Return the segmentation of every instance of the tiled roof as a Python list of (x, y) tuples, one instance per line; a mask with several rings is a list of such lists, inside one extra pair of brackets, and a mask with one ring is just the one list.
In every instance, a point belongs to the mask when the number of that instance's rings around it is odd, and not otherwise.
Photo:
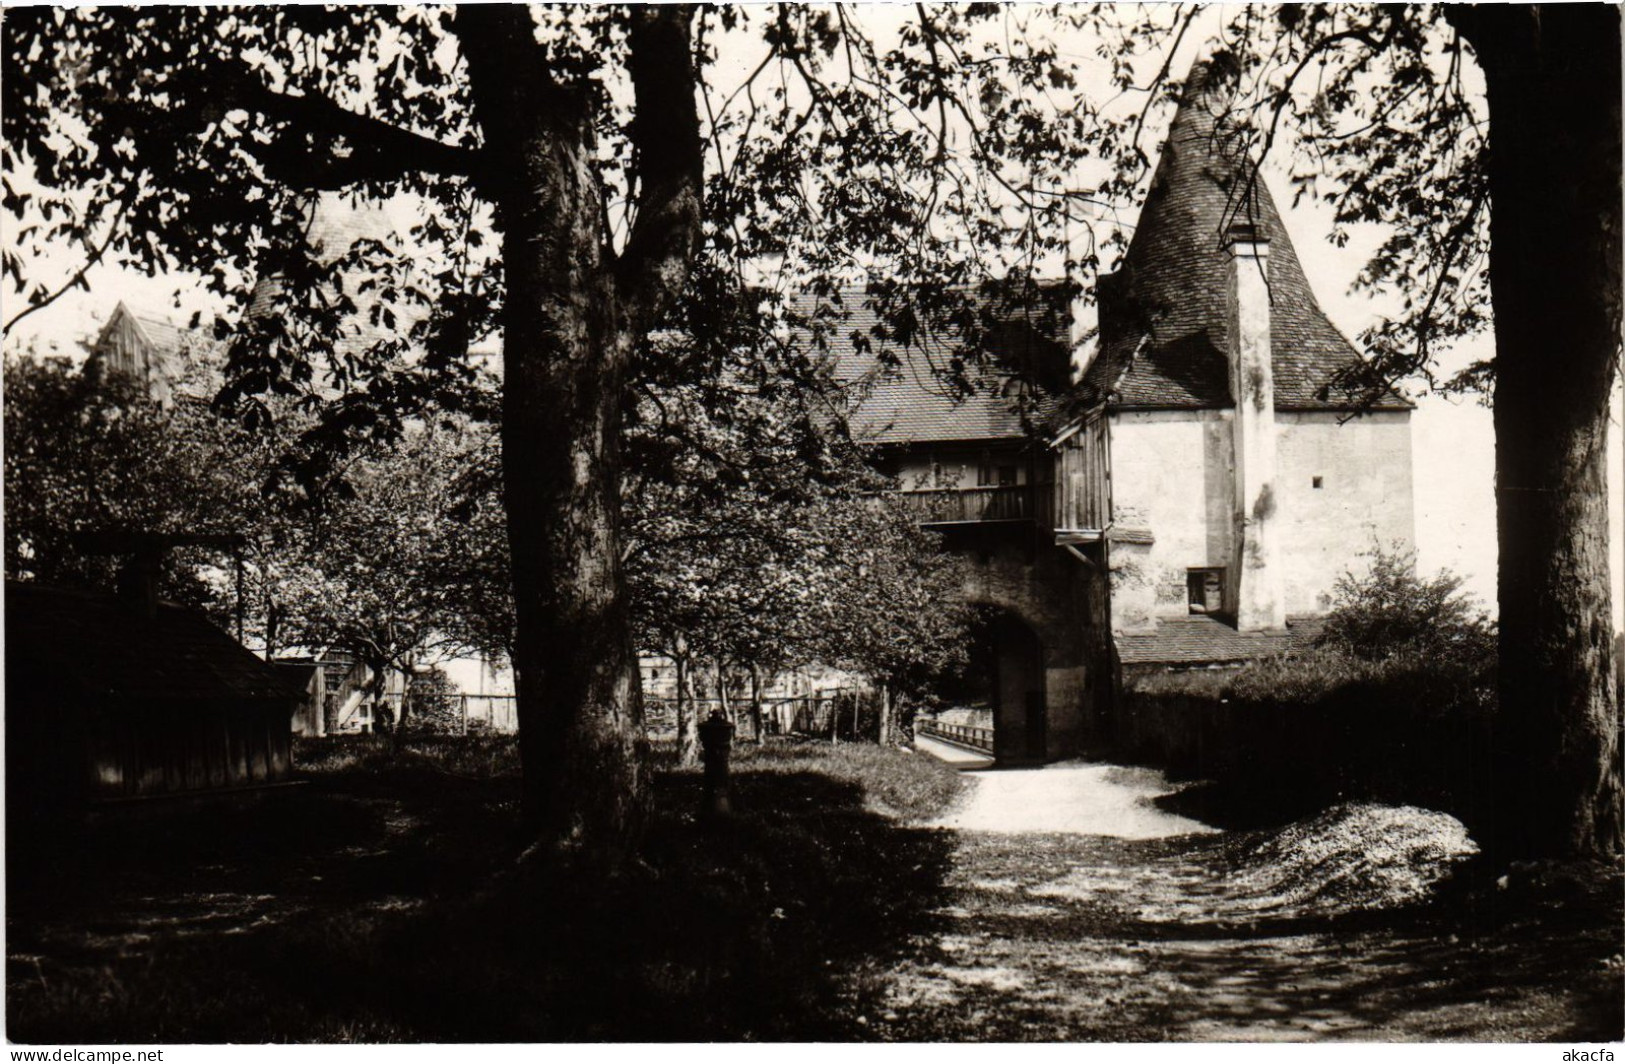
[(1241, 633), (1212, 616), (1192, 615), (1161, 620), (1154, 632), (1118, 635), (1115, 642), (1122, 664), (1191, 664), (1237, 662), (1307, 647), (1321, 631), (1321, 618), (1309, 616), (1288, 618), (1286, 631)]
[(184, 349), (197, 348), (202, 342), (202, 338), (197, 333), (185, 330), (168, 321), (149, 315), (129, 311), (156, 351), (166, 356), (173, 357), (181, 355)]
[[(305, 239), (318, 260), (327, 265), (349, 253), (358, 240), (388, 241), (394, 228), (394, 223), (383, 205), (376, 202), (353, 202), (335, 198), (326, 198), (317, 203)], [(399, 317), (393, 327), (387, 328), (370, 320), (368, 313), (375, 301), (352, 282), (348, 295), (357, 305), (357, 311), (342, 322), (332, 340), (334, 352), (341, 357), (353, 357), (365, 354), (374, 344), (406, 336), (420, 314), (413, 308), (393, 306), (389, 309)], [(273, 312), (288, 282), (278, 274), (266, 274), (256, 280), (243, 316), (245, 321), (263, 317)]]
[[(1224, 93), (1209, 86), (1206, 65), (1199, 63), (1192, 71), (1121, 269), (1100, 283), (1100, 351), (1084, 378), (1095, 395), (1115, 394), (1114, 407), (1184, 408), (1229, 406), (1227, 311), (1230, 259), (1222, 236), (1231, 223), (1248, 223), (1269, 241), (1268, 269), (1275, 406), (1281, 410), (1349, 409), (1355, 398), (1331, 383), (1339, 371), (1360, 359), (1354, 347), (1327, 318), (1319, 307), (1261, 174), (1247, 203), (1232, 204), (1232, 186), (1246, 174), (1241, 156), (1227, 152), (1220, 118), (1226, 106)], [(1406, 401), (1394, 395), (1379, 406), (1408, 407)], [(1141, 338), (1151, 340), (1136, 356)]]
[[(1031, 434), (1023, 422), (1018, 394), (1005, 395), (1009, 375), (967, 359), (963, 368), (970, 393), (961, 397), (945, 376), (957, 357), (961, 336), (950, 329), (921, 329), (904, 345), (880, 337), (885, 332), (872, 299), (861, 288), (850, 288), (819, 304), (808, 296), (794, 301), (798, 315), (817, 315), (824, 328), (824, 342), (836, 379), (853, 386), (856, 405), (848, 420), (854, 438), (873, 444), (1021, 439)], [(1053, 304), (1017, 313), (1022, 320), (994, 333), (988, 342), (990, 361), (1009, 365), (1053, 364), (1054, 385), (1065, 387), (1067, 370), (1067, 319)], [(1042, 391), (1027, 411), (1034, 421), (1046, 421), (1060, 405), (1058, 396)]]
[(68, 693), (116, 703), (161, 700), (174, 703), (232, 700), (281, 700), (299, 696), (298, 688), (194, 610), (162, 602), (151, 618), (115, 596), (8, 581), (5, 588), (5, 652), (8, 689), (47, 695)]

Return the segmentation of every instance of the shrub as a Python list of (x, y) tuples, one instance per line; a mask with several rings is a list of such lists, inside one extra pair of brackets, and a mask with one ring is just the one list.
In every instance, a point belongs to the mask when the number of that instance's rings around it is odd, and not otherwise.
[(1305, 651), (1257, 660), (1237, 669), (1154, 674), (1128, 681), (1118, 729), (1125, 756), (1142, 757), (1180, 774), (1217, 781), (1241, 800), (1295, 812), (1344, 800), (1376, 800), (1445, 810), (1475, 824), (1496, 694), (1495, 628), (1450, 572), (1422, 580), (1407, 553), (1377, 550), (1366, 574), (1347, 574), (1338, 582), (1336, 605), (1316, 646)]
[(1365, 573), (1345, 572), (1334, 585), (1334, 602), (1318, 641), (1321, 646), (1333, 646), (1361, 659), (1378, 660), (1397, 654), (1416, 652), (1429, 657), (1467, 656), (1477, 658), (1494, 653), (1495, 627), (1476, 599), (1461, 590), (1464, 578), (1446, 569), (1425, 580), (1417, 574), (1414, 553), (1398, 547), (1387, 549), (1377, 546), (1367, 555), (1372, 561)]
[(443, 668), (435, 666), (411, 674), (406, 697), (410, 706), (402, 724), (408, 732), (414, 734), (448, 735), (458, 733), (461, 727), (460, 692)]

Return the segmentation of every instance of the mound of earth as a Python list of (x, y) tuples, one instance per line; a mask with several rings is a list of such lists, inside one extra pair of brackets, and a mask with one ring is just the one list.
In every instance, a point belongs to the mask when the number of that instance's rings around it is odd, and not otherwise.
[(1318, 815), (1271, 832), (1252, 835), (1233, 852), (1231, 874), (1252, 896), (1273, 898), (1284, 907), (1328, 913), (1390, 909), (1421, 901), (1454, 865), (1479, 851), (1460, 821), (1447, 814), (1414, 807), (1351, 803), (1335, 806)]

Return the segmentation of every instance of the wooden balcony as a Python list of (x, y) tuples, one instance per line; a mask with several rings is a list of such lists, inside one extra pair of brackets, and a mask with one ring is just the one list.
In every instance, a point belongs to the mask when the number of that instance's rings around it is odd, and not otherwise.
[(1056, 442), (1048, 455), (1026, 465), (1030, 483), (902, 490), (893, 495), (921, 525), (936, 526), (999, 522), (1029, 522), (1055, 533), (1056, 544), (1075, 545), (1099, 541), (1111, 523), (1112, 512), (1109, 443), (1105, 419), (1097, 415), (1071, 430)]
[(1049, 485), (1005, 485), (962, 488), (904, 491), (897, 496), (922, 525), (930, 525), (1004, 521), (1047, 521), (1050, 512), (1049, 499), (1052, 490)]

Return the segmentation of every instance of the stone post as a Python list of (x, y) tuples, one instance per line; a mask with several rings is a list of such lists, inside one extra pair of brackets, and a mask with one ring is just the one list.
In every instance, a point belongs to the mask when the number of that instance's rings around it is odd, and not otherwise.
[(702, 813), (708, 817), (724, 817), (731, 814), (729, 791), (729, 761), (732, 739), (735, 728), (720, 711), (713, 711), (712, 715), (698, 727), (704, 770), (704, 798)]

